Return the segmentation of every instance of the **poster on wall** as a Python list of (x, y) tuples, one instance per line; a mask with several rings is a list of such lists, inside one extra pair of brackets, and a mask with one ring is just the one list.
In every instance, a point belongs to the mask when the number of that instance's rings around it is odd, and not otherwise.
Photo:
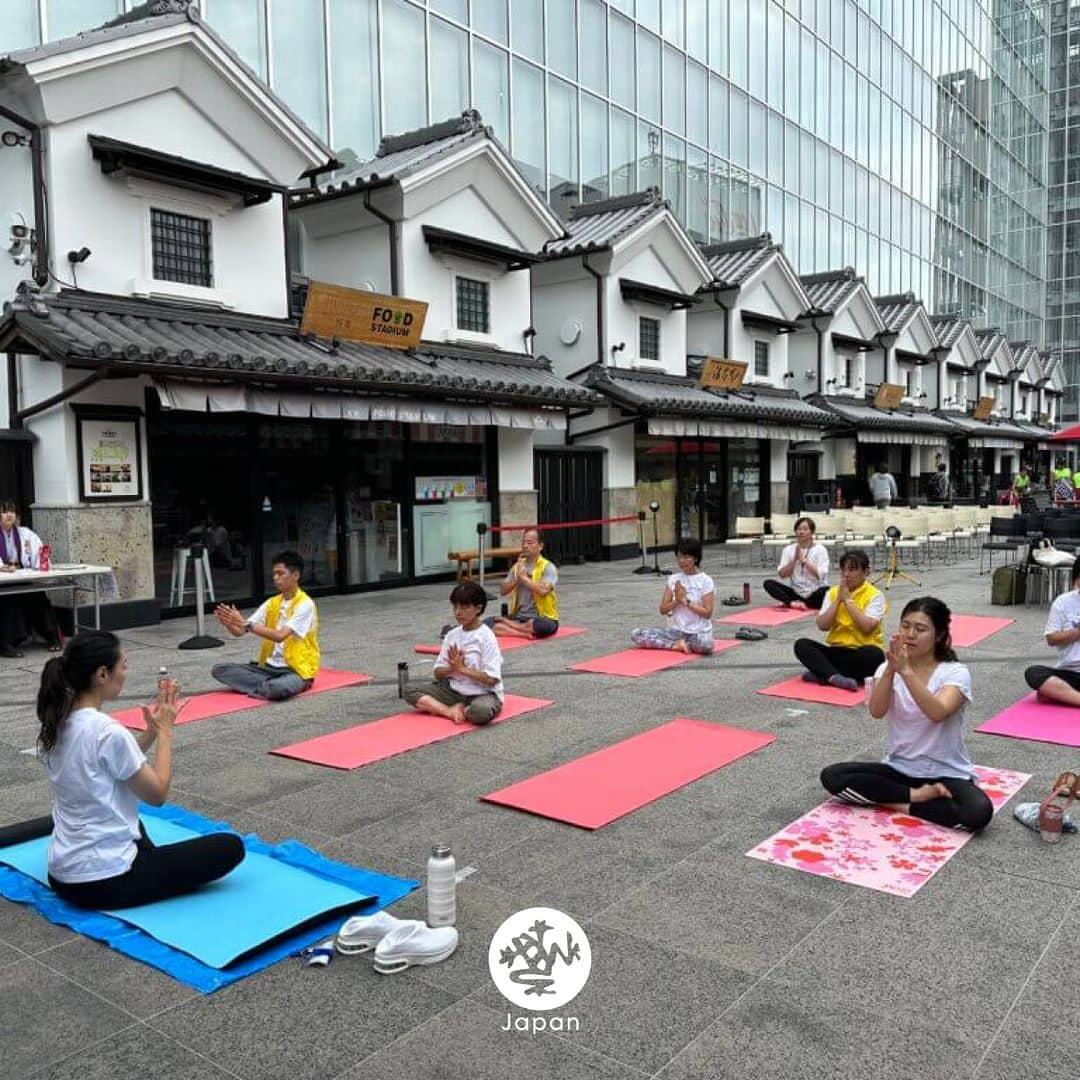
[(133, 408), (72, 406), (75, 416), (81, 501), (95, 503), (137, 501), (143, 498), (142, 481), (141, 411)]

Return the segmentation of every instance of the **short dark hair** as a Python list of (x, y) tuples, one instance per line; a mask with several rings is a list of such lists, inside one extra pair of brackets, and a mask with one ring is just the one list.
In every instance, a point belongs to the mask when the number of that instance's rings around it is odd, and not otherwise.
[(452, 605), (458, 604), (478, 607), (481, 612), (486, 608), (488, 597), (484, 589), (475, 581), (466, 581), (457, 584), (450, 594), (450, 601)]
[(794, 523), (794, 528), (796, 531), (802, 523), (806, 523), (812, 533), (816, 533), (816, 524), (813, 519), (807, 516), (799, 516)]
[(955, 662), (958, 657), (952, 646), (951, 635), (951, 612), (947, 605), (938, 599), (931, 597), (914, 598), (906, 604), (901, 613), (901, 621), (911, 613), (921, 613), (926, 615), (933, 625), (935, 636), (933, 655), (935, 660)]
[(289, 571), (296, 571), (298, 575), (302, 575), (303, 571), (303, 560), (299, 553), (291, 549), (287, 549), (273, 555), (271, 559), (271, 566), (278, 564), (283, 564)]
[(9, 498), (2, 498), (0, 501), (0, 512), (10, 512), (19, 513), (19, 506), (15, 501)]
[(862, 570), (867, 573), (870, 568), (870, 561), (868, 556), (865, 551), (854, 549), (846, 552), (840, 559), (839, 563), (841, 570), (850, 567), (857, 568)]
[(676, 546), (676, 554), (688, 556), (692, 558), (696, 566), (700, 566), (703, 552), (701, 541), (695, 537), (684, 537), (679, 540)]

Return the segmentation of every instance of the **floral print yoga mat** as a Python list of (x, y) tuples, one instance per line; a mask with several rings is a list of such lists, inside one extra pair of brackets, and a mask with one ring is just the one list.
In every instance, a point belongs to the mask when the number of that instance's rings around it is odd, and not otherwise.
[[(941, 827), (902, 813), (874, 807), (853, 807), (833, 797), (746, 853), (749, 857), (899, 896), (910, 897), (972, 838), (972, 833)], [(974, 766), (977, 783), (990, 798), (996, 814), (1030, 779), (1030, 774)]]

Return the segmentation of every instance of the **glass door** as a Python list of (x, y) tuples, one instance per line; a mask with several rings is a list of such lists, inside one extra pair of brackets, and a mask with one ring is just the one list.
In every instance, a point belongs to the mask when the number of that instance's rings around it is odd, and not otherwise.
[(701, 537), (701, 479), (702, 475), (700, 454), (702, 445), (697, 439), (681, 439), (678, 478), (679, 537)]
[(761, 508), (764, 504), (761, 487), (762, 479), (760, 443), (753, 439), (729, 439), (727, 443), (729, 491), (727, 513), (728, 535), (735, 536), (735, 522), (737, 517), (761, 517)]
[(727, 524), (727, 510), (728, 488), (725, 477), (725, 452), (724, 443), (719, 440), (707, 440), (703, 446), (702, 475), (704, 486), (703, 511), (703, 541), (723, 541), (729, 536)]
[(346, 586), (360, 586), (399, 579), (409, 575), (407, 546), (404, 542), (404, 507), (400, 487), (405, 478), (403, 433), (399, 424), (385, 424), (381, 440), (370, 424), (358, 424), (347, 427), (345, 435), (346, 460), (343, 479), (343, 542)]

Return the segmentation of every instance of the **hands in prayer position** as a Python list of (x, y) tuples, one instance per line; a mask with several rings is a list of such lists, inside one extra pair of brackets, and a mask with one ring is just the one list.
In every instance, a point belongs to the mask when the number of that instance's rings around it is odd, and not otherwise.
[(246, 620), (242, 613), (234, 606), (230, 604), (219, 604), (215, 609), (214, 613), (222, 627), (234, 636), (242, 636), (246, 631)]

